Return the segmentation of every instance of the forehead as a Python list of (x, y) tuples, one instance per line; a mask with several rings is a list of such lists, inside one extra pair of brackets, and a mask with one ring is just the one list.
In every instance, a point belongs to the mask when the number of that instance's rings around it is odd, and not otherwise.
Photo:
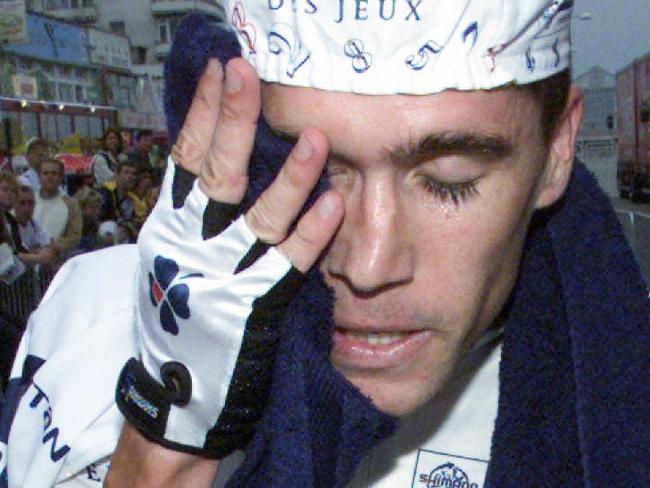
[(41, 168), (41, 172), (46, 171), (50, 172), (54, 171), (58, 173), (61, 172), (61, 168), (59, 164), (58, 163), (50, 162), (47, 161), (42, 163)]
[(540, 137), (540, 108), (532, 98), (522, 90), (512, 87), (495, 90), (459, 91), (450, 90), (435, 94), (418, 96), (406, 95), (373, 96), (339, 92), (331, 92), (309, 88), (292, 87), (276, 84), (264, 84), (263, 89), (263, 107), (265, 118), (274, 130), (295, 136), (309, 126), (324, 130), (334, 149), (353, 153), (362, 149), (360, 141), (376, 142), (385, 148), (412, 142), (430, 133), (456, 133), (471, 132), (502, 137), (515, 142), (519, 139)]

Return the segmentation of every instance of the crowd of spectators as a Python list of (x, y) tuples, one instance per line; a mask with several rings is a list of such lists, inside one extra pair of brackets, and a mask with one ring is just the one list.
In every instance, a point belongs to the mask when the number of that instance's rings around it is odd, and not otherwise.
[[(141, 227), (156, 201), (162, 175), (155, 156), (150, 157), (153, 148), (151, 134), (148, 130), (138, 134), (133, 148), (126, 149), (121, 131), (115, 128), (108, 128), (103, 135), (100, 149), (93, 154), (89, 167), (81, 174), (67, 172), (64, 162), (53, 155), (52, 146), (45, 139), (35, 138), (27, 143), (24, 156), (27, 166), (24, 170), (0, 170), (0, 297), (3, 302), (0, 307), (0, 339), (10, 348), (16, 345), (20, 330), (25, 327), (24, 316), (18, 318), (7, 302), (24, 300), (25, 289), (31, 294), (31, 284), (26, 288), (23, 282), (30, 273), (39, 277), (42, 293), (57, 269), (72, 256), (118, 244), (135, 242)], [(8, 365), (1, 358), (11, 357), (0, 349), (0, 375), (6, 378)]]

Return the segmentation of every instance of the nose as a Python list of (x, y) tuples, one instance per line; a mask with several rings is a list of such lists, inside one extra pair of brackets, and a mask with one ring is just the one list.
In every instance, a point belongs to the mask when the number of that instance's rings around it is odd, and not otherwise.
[(393, 179), (388, 175), (365, 178), (358, 190), (354, 190), (346, 195), (345, 216), (341, 227), (332, 244), (326, 260), (326, 271), (335, 278), (345, 282), (356, 293), (369, 294), (412, 281), (415, 263), (411, 237), (407, 231), (407, 217), (402, 210)]

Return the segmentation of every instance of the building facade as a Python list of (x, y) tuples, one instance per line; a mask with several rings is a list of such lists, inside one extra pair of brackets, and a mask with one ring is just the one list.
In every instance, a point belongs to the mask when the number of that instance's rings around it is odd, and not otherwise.
[(584, 119), (578, 135), (578, 142), (577, 146), (578, 156), (596, 176), (601, 186), (608, 194), (613, 195), (617, 194), (616, 176), (617, 168), (617, 118), (616, 95), (616, 76), (599, 66), (595, 66), (575, 79), (574, 83), (581, 87), (584, 99)]
[(169, 50), (177, 26), (182, 16), (193, 11), (200, 11), (220, 22), (224, 17), (223, 8), (218, 0), (115, 0), (111, 1), (87, 0), (27, 0), (26, 24), (27, 42), (0, 46), (0, 151), (5, 153), (35, 136), (43, 137), (54, 143), (60, 143), (74, 135), (82, 139), (99, 137), (110, 124), (133, 131), (149, 128), (163, 136), (165, 128), (162, 99), (163, 91), (163, 62)]

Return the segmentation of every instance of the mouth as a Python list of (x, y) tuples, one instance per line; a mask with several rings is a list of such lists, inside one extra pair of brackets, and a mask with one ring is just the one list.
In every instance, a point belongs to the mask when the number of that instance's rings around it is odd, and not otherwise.
[(358, 329), (338, 326), (334, 330), (333, 339), (332, 360), (335, 365), (342, 369), (349, 370), (374, 370), (398, 367), (407, 365), (425, 345), (432, 335), (432, 330), (391, 330), (390, 328), (373, 330)]

